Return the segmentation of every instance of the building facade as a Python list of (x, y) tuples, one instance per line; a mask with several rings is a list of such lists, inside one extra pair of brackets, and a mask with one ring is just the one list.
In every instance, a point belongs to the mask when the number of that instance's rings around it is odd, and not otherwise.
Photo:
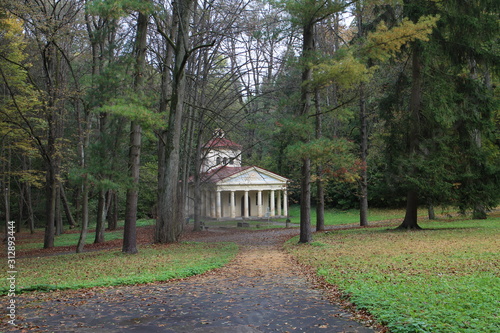
[[(257, 166), (241, 166), (241, 146), (225, 138), (223, 133), (219, 132), (214, 138), (205, 144), (202, 150), (203, 155), (199, 189), (201, 198), (201, 218), (222, 220), (226, 219), (257, 219), (287, 217), (288, 213), (288, 202), (287, 187), (288, 179)], [(189, 214), (194, 214), (193, 200), (190, 200)], [(190, 198), (194, 197), (195, 186), (190, 186)]]

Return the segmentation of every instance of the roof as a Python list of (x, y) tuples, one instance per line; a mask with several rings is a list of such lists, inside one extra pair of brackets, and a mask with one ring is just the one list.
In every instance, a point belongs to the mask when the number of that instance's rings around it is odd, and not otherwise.
[(237, 167), (223, 166), (209, 172), (202, 174), (202, 182), (224, 184), (228, 185), (231, 184), (259, 184), (282, 183), (286, 183), (288, 179), (279, 175), (256, 166), (249, 166)]
[(223, 148), (221, 147), (230, 148), (236, 148), (241, 150), (242, 146), (228, 139), (224, 138), (217, 137), (210, 140), (203, 146), (204, 149)]
[(238, 173), (246, 170), (252, 168), (251, 166), (235, 167), (222, 166), (222, 167), (213, 170), (206, 173), (202, 174), (202, 178), (201, 181), (203, 182), (207, 182), (216, 183), (222, 180), (234, 175)]

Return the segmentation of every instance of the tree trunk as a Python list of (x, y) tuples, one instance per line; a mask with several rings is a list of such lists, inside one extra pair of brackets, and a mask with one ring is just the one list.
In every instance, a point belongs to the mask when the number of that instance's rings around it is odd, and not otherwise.
[(202, 159), (201, 152), (201, 137), (202, 139), (201, 131), (198, 131), (197, 140), (197, 144), (196, 155), (194, 159), (196, 168), (195, 167), (194, 184), (194, 202), (193, 206), (194, 210), (193, 212), (194, 214), (193, 218), (194, 222), (193, 231), (201, 231), (201, 214), (202, 210), (201, 203), (201, 182), (200, 175)]
[(311, 202), (310, 180), (311, 168), (311, 163), (310, 159), (305, 159), (301, 162), (303, 162), (301, 171), (302, 177), (301, 181), (300, 212), (300, 232), (299, 243), (309, 243), (312, 239), (312, 233), (310, 220)]
[[(170, 100), (172, 92), (172, 74), (171, 69), (173, 65), (174, 48), (167, 39), (167, 31), (160, 30), (164, 38), (165, 47), (166, 49), (161, 68), (161, 95), (159, 105), (159, 114), (167, 114), (171, 102)], [(163, 192), (164, 181), (166, 166), (166, 160), (165, 156), (166, 150), (165, 145), (168, 139), (167, 137), (168, 131), (162, 131), (159, 136), (158, 145), (158, 179), (157, 200), (155, 218), (157, 218), (159, 213), (159, 202), (161, 201), (160, 197)], [(177, 33), (179, 16), (174, 13), (169, 17), (165, 17), (164, 21), (160, 21), (158, 17), (155, 17), (157, 27), (165, 27), (170, 26), (170, 37), (172, 40)]]
[[(307, 121), (307, 116), (309, 115), (311, 106), (311, 97), (312, 93), (304, 83), (309, 81), (312, 77), (312, 70), (308, 63), (309, 58), (314, 48), (314, 23), (310, 22), (303, 25), (303, 45), (301, 58), (304, 67), (301, 80), (301, 101), (302, 107), (299, 116), (302, 116), (303, 121)], [(300, 205), (301, 209), (300, 216), (300, 243), (309, 243), (312, 239), (310, 215), (311, 209), (311, 193), (310, 189), (311, 167), (311, 161), (309, 157), (302, 160), (301, 177), (301, 188)]]
[(434, 206), (431, 200), (429, 200), (428, 203), (428, 219), (431, 220), (435, 220), (436, 218), (434, 207)]
[(481, 204), (476, 204), (474, 207), (472, 217), (474, 219), (487, 219), (487, 214), (485, 206)]
[[(23, 182), (23, 192), (20, 194), (26, 207), (27, 212), (28, 226), (31, 234), (33, 234), (35, 225), (34, 220), (34, 215), (32, 202), (31, 191), (31, 184), (28, 182)], [(23, 172), (29, 170), (31, 165), (29, 157), (22, 155), (22, 168)]]
[[(82, 253), (85, 245), (89, 219), (89, 207), (88, 203), (89, 199), (89, 193), (88, 174), (82, 174), (81, 195), (81, 230), (79, 239), (77, 244), (76, 253)], [(84, 128), (82, 124), (86, 124), (88, 130), (89, 118), (89, 113), (85, 110), (82, 118), (81, 109), (77, 103), (77, 114), (79, 119), (78, 124), (78, 132), (79, 138), (78, 151), (80, 159), (80, 166), (82, 170), (86, 170), (87, 164), (86, 149), (89, 145), (90, 137), (89, 131)]]
[(63, 232), (63, 225), (61, 209), (61, 197), (60, 184), (58, 184), (56, 192), (55, 214), (55, 225), (56, 229), (55, 234), (57, 236), (61, 235)]
[(109, 194), (110, 198), (109, 208), (107, 216), (108, 226), (108, 230), (111, 231), (116, 230), (118, 221), (118, 196), (116, 191), (112, 190), (111, 190)]
[(26, 184), (22, 182), (19, 186), (19, 195), (18, 206), (19, 204), (18, 221), (19, 221), (16, 232), (20, 232), (21, 230), (22, 224), (25, 218), (25, 200), (24, 196)]
[(360, 122), (360, 155), (362, 166), (360, 174), (359, 188), (360, 212), (360, 226), (368, 226), (368, 179), (367, 166), (368, 144), (367, 121), (366, 109), (365, 90), (364, 84), (362, 83), (359, 88), (360, 96), (359, 114)]
[(184, 107), (186, 79), (184, 74), (186, 62), (189, 55), (187, 52), (189, 33), (189, 20), (194, 0), (186, 0), (174, 2), (174, 16), (176, 12), (179, 18), (179, 27), (176, 40), (174, 68), (173, 71), (172, 94), (169, 119), (167, 129), (163, 136), (165, 139), (165, 151), (164, 158), (165, 165), (163, 183), (158, 187), (162, 190), (159, 195), (158, 210), (159, 214), (156, 222), (155, 235), (155, 242), (160, 243), (169, 243), (176, 242), (182, 231), (182, 227), (184, 219), (184, 209), (179, 186), (180, 146), (180, 140), (182, 132), (182, 122)]
[(49, 170), (47, 170), (45, 190), (46, 192), (46, 221), (44, 239), (44, 248), (50, 248), (54, 247), (55, 229), (55, 212), (57, 188), (57, 181), (54, 168), (53, 170), (52, 163), (48, 163)]
[(33, 208), (32, 204), (31, 185), (27, 182), (25, 192), (26, 190), (26, 201), (28, 212), (28, 223), (29, 229), (31, 234), (34, 234), (35, 226), (35, 222)]
[(106, 208), (106, 192), (104, 189), (100, 189), (98, 193), (98, 204), (96, 222), (96, 227), (94, 243), (102, 243), (105, 241), (104, 232), (105, 228)]
[(134, 254), (138, 252), (136, 245), (136, 225), (137, 215), (138, 193), (140, 162), (141, 134), (141, 126), (132, 121), (130, 132), (129, 168), (130, 172), (130, 176), (132, 179), (132, 186), (127, 190), (126, 199), (125, 217), (124, 228), (124, 233), (122, 251), (124, 253)]
[[(142, 135), (141, 134), (141, 126), (135, 122), (131, 122), (129, 160), (129, 169), (133, 184), (127, 191), (126, 200), (126, 205), (124, 233), (122, 252), (132, 254), (137, 253), (136, 240), (136, 226), (137, 214), (138, 192), (140, 165), (140, 156)], [(139, 93), (143, 87), (145, 63), (147, 40), (148, 15), (142, 12), (139, 12), (137, 27), (135, 49), (136, 59), (134, 85), (135, 92)]]
[[(324, 185), (322, 180), (323, 172), (322, 166), (318, 164), (316, 172), (317, 177), (316, 184), (316, 231), (325, 231), (324, 216), (325, 201), (324, 198)], [(320, 106), (320, 97), (319, 90), (315, 88), (315, 99), (316, 121), (316, 131), (315, 135), (316, 139), (320, 139), (322, 136), (322, 116)]]
[[(422, 100), (422, 63), (420, 58), (422, 50), (417, 41), (413, 46), (412, 63), (412, 82), (410, 102), (410, 116), (408, 140), (409, 144), (408, 149), (408, 159), (414, 158), (419, 146), (420, 122), (420, 111)], [(407, 201), (406, 214), (403, 222), (397, 229), (421, 229), (417, 222), (418, 196), (418, 190), (415, 188), (409, 190), (407, 194)], [(416, 172), (414, 169), (412, 172)]]
[(67, 199), (64, 188), (62, 184), (60, 184), (60, 193), (62, 201), (62, 203), (65, 213), (66, 217), (69, 222), (70, 226), (70, 228), (73, 228), (77, 226), (75, 221), (71, 213), (71, 212), (68, 200)]
[(88, 203), (89, 199), (88, 196), (89, 192), (88, 181), (88, 176), (84, 175), (82, 187), (82, 224), (81, 231), (79, 239), (76, 250), (76, 253), (80, 253), (83, 252), (86, 240), (88, 230), (89, 216), (89, 207)]
[[(359, 189), (360, 215), (360, 226), (368, 226), (368, 181), (367, 166), (368, 144), (368, 139), (366, 106), (365, 87), (364, 83), (361, 83), (359, 87), (359, 110), (360, 132), (360, 157), (362, 165), (362, 168), (360, 172)], [(363, 38), (366, 33), (363, 23), (363, 4), (359, 2), (356, 5), (356, 14), (358, 33), (358, 37)]]
[(323, 183), (319, 178), (316, 182), (317, 190), (316, 211), (316, 231), (324, 231), (325, 229), (324, 210), (325, 206), (324, 193), (324, 188)]
[(404, 220), (402, 223), (397, 229), (418, 230), (422, 228), (418, 224), (418, 195), (416, 191), (408, 191), (407, 196), (407, 201), (406, 212)]

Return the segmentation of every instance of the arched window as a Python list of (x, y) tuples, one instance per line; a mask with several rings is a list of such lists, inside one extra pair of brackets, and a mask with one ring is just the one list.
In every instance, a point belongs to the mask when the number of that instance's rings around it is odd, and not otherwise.
[(218, 157), (216, 159), (216, 165), (219, 165), (221, 163), (221, 159), (222, 158)]

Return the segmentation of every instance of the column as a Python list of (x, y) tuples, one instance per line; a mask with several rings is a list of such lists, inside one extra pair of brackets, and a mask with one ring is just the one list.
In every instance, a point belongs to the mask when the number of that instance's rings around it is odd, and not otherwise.
[(203, 215), (205, 218), (210, 216), (210, 200), (209, 193), (206, 189), (204, 192), (203, 190)]
[(270, 216), (275, 216), (275, 190), (271, 190), (270, 193), (271, 197), (270, 198)]
[(247, 218), (249, 217), (249, 211), (248, 202), (249, 194), (248, 190), (245, 190), (244, 193), (244, 217)]
[(212, 218), (216, 218), (216, 199), (214, 198), (215, 194), (214, 192), (210, 191), (209, 194), (211, 200), (209, 201), (211, 202), (210, 209), (210, 215)]
[(284, 216), (287, 217), (288, 217), (288, 201), (287, 192), (286, 188), (283, 192), (283, 202)]
[(222, 217), (221, 196), (221, 192), (222, 191), (218, 190), (216, 192), (216, 218), (220, 218)]
[(263, 217), (263, 213), (262, 196), (262, 190), (259, 190), (258, 193), (258, 198), (257, 196), (258, 202), (257, 201), (258, 206), (258, 217)]
[(280, 216), (282, 215), (282, 198), (281, 191), (278, 191), (277, 194), (277, 215)]
[(230, 196), (230, 213), (231, 218), (235, 218), (236, 217), (235, 206), (235, 191), (231, 191)]

